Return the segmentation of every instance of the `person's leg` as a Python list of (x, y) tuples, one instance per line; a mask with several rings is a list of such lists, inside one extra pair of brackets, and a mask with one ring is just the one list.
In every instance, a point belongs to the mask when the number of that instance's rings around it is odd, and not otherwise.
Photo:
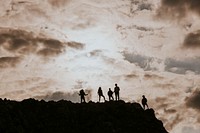
[(105, 96), (103, 94), (102, 96), (104, 99), (105, 102)]
[(81, 96), (81, 104), (83, 101), (83, 96)]
[(143, 109), (145, 110), (145, 104), (141, 104), (143, 105)]
[(119, 100), (119, 93), (117, 93), (117, 100)]
[(146, 104), (147, 108), (149, 109), (147, 102)]
[(101, 96), (99, 94), (99, 101), (100, 103)]

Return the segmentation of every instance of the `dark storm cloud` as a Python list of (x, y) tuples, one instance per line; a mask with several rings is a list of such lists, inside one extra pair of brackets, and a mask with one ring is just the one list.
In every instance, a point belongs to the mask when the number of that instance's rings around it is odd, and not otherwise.
[(51, 57), (56, 56), (64, 52), (66, 52), (65, 51), (67, 47), (79, 50), (83, 49), (85, 45), (81, 43), (77, 42), (62, 42), (58, 40), (50, 38), (44, 38), (35, 35), (31, 32), (23, 31), (25, 30), (8, 29), (6, 32), (4, 29), (4, 31), (0, 33), (0, 46), (6, 50), (13, 53), (13, 52), (19, 54), (28, 54), (32, 53), (37, 54), (44, 57)]
[(191, 96), (186, 98), (185, 101), (186, 99), (186, 106), (192, 108), (196, 109), (200, 111), (200, 91), (194, 91), (192, 95)]
[(170, 17), (175, 19), (179, 19), (185, 17), (187, 15), (189, 15), (189, 11), (195, 12), (196, 13), (200, 15), (200, 1), (198, 0), (162, 0), (161, 2), (161, 6), (158, 10), (157, 13), (158, 17), (162, 17), (160, 18), (166, 17)]
[(186, 48), (190, 48), (195, 49), (196, 48), (200, 48), (200, 30), (198, 30), (198, 31), (190, 33), (186, 36), (183, 43), (183, 47)]
[(183, 61), (176, 60), (171, 58), (167, 59), (166, 59), (165, 63), (166, 67), (165, 66), (165, 71), (171, 72), (179, 74), (185, 74), (189, 71), (191, 71), (195, 73), (196, 74), (200, 74), (200, 58), (190, 58), (186, 59)]
[(21, 59), (18, 57), (0, 57), (0, 68), (7, 68), (14, 67), (19, 63)]

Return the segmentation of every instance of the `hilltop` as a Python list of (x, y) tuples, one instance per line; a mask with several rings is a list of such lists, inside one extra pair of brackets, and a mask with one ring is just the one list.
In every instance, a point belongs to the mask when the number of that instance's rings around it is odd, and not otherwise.
[(0, 133), (34, 133), (38, 132), (49, 133), (109, 133), (167, 133), (161, 121), (156, 118), (153, 109), (148, 109), (144, 111), (141, 106), (137, 103), (125, 103), (124, 101), (120, 101), (116, 102), (114, 101), (102, 103), (96, 103), (92, 102), (86, 103), (74, 103), (67, 101), (62, 100), (57, 102), (53, 101), (47, 102), (43, 100), (39, 101), (32, 99), (27, 99), (20, 102), (7, 100), (0, 100)]

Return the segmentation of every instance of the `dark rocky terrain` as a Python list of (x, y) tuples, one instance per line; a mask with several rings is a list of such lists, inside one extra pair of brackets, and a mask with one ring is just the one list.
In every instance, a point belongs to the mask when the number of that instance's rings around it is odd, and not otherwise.
[(141, 106), (137, 103), (125, 103), (124, 101), (99, 103), (90, 102), (88, 103), (74, 103), (67, 101), (62, 100), (57, 102), (51, 101), (47, 102), (43, 101), (39, 101), (32, 99), (28, 99), (20, 102), (7, 100), (0, 100), (0, 133), (58, 133), (167, 133), (161, 121), (156, 118), (153, 109), (148, 109), (144, 111)]

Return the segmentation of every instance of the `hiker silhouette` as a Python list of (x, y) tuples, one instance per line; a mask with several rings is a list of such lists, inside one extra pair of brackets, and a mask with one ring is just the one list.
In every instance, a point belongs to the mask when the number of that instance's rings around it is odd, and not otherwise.
[(104, 99), (105, 102), (105, 95), (104, 97), (103, 92), (100, 86), (98, 90), (99, 102), (100, 102), (102, 96)]
[(120, 88), (116, 85), (118, 84), (115, 84), (114, 93), (115, 93), (115, 97), (116, 101), (119, 100), (119, 94)]
[(143, 109), (145, 110), (145, 106), (147, 106), (147, 108), (149, 108), (147, 102), (147, 98), (146, 100), (145, 95), (141, 96), (143, 97), (142, 100)]
[(110, 87), (109, 90), (107, 94), (108, 94), (109, 100), (109, 101), (114, 100), (113, 96), (113, 92)]
[(87, 94), (85, 93), (83, 89), (82, 88), (79, 92), (79, 94), (81, 98), (81, 103), (85, 102), (85, 96), (89, 94)]

